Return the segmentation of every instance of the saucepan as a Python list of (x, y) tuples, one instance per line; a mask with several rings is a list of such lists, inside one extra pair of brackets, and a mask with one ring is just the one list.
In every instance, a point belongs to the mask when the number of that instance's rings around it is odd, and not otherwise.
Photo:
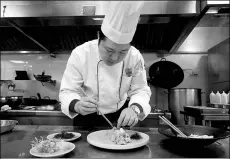
[[(202, 135), (206, 135), (211, 138), (194, 138), (186, 137), (188, 138), (178, 136), (176, 132), (172, 129), (170, 127), (166, 127), (160, 128), (158, 130), (159, 133), (164, 135), (172, 139), (175, 143), (180, 144), (191, 145), (202, 146), (206, 146), (211, 144), (217, 141), (217, 140), (224, 139), (230, 137), (230, 131), (229, 131), (222, 129), (211, 127), (195, 125), (176, 125), (176, 127), (182, 131), (185, 135), (189, 136), (193, 134), (193, 135), (197, 135), (201, 137)], [(210, 137), (213, 136), (213, 138)]]
[(50, 99), (50, 97), (46, 96), (42, 99), (40, 93), (37, 93), (38, 98), (40, 105), (53, 105), (59, 103), (58, 101), (54, 99)]
[(41, 75), (37, 74), (39, 75), (34, 75), (35, 79), (41, 82), (46, 82), (51, 81), (52, 76), (48, 75), (45, 75), (45, 71), (43, 71)]

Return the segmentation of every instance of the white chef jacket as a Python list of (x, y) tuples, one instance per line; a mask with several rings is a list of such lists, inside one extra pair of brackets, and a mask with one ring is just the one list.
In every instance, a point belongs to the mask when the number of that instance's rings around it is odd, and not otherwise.
[(133, 103), (138, 103), (143, 109), (144, 116), (139, 120), (144, 120), (150, 112), (151, 108), (149, 104), (151, 93), (149, 86), (147, 84), (146, 75), (146, 71), (144, 68), (144, 61), (142, 56), (138, 50), (135, 47), (131, 46), (125, 59), (121, 62), (112, 66), (108, 66), (100, 59), (100, 55), (98, 51), (98, 40), (92, 40), (81, 45), (75, 48), (72, 52), (68, 60), (62, 79), (60, 88), (59, 99), (61, 103), (61, 108), (62, 112), (71, 118), (73, 118), (79, 114), (69, 111), (69, 106), (72, 100), (77, 99), (79, 100), (85, 95), (81, 92), (83, 91), (90, 97), (94, 97), (98, 98), (99, 104), (98, 108), (102, 114), (112, 113), (115, 112), (123, 106), (128, 96), (130, 97), (129, 106)]

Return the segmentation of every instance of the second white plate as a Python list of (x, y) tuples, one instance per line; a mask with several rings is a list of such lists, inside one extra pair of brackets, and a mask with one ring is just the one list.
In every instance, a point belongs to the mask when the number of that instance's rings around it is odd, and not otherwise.
[(35, 147), (31, 148), (30, 150), (30, 154), (37, 157), (47, 158), (60, 157), (74, 150), (75, 149), (75, 145), (73, 143), (67, 142), (57, 142), (57, 144), (62, 148), (58, 151), (54, 153), (42, 153), (38, 152), (37, 148)]

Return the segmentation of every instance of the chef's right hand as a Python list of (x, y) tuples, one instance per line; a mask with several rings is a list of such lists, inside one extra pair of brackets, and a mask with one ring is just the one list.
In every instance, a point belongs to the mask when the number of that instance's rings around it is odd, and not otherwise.
[(82, 97), (81, 100), (76, 103), (74, 108), (76, 112), (82, 115), (87, 115), (93, 113), (97, 111), (98, 103), (99, 105), (98, 101), (93, 98), (89, 97)]

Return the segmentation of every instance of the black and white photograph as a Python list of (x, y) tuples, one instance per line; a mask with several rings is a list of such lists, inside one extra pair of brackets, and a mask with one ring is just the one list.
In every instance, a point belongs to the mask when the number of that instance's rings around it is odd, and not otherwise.
[(117, 1), (86, 1), (52, 0), (46, 1), (2, 0), (0, 4), (0, 53), (1, 65), (0, 88), (0, 119), (1, 123), (0, 134), (0, 158), (114, 158), (118, 159), (149, 158), (230, 158), (230, 116), (229, 43), (229, 16), (230, 12), (228, 0), (199, 0)]

